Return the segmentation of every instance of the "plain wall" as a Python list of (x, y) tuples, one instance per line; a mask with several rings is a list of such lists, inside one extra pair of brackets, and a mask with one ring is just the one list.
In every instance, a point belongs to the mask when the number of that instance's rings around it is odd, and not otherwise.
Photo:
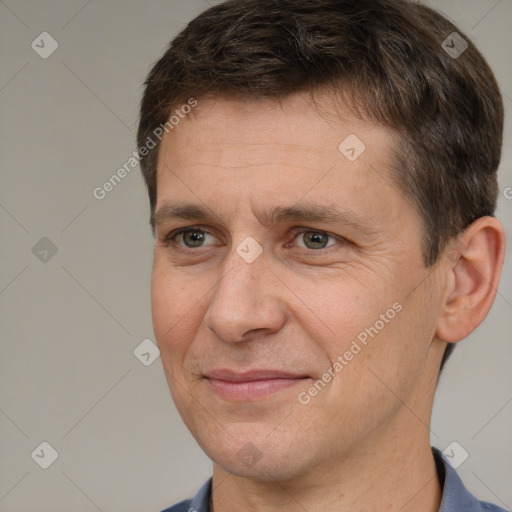
[[(1, 434), (0, 510), (33, 512), (155, 511), (192, 495), (210, 474), (210, 462), (194, 442), (172, 404), (159, 358), (147, 367), (136, 358), (133, 351), (145, 339), (153, 339), (149, 290), (153, 240), (148, 223), (148, 201), (138, 165), (100, 201), (93, 196), (94, 189), (101, 186), (133, 155), (141, 86), (149, 69), (183, 25), (208, 6), (201, 0), (100, 1), (6, 0), (0, 3), (0, 128), (2, 265), (0, 270), (1, 346), (0, 430)], [(492, 312), (481, 327), (458, 347), (442, 376), (434, 409), (432, 444), (443, 449), (455, 440), (470, 454), (458, 472), (477, 497), (512, 507), (512, 390), (511, 375), (512, 262), (509, 254), (501, 284)], [(428, 3), (442, 10), (476, 42), (494, 70), (505, 98), (507, 117), (497, 216), (505, 223), (510, 248), (512, 221), (512, 188), (512, 73), (510, 68), (512, 4), (509, 0), (441, 0)], [(38, 35), (47, 31), (59, 44), (55, 52), (44, 60), (30, 45), (35, 40), (42, 52), (52, 47), (47, 35), (43, 46)], [(35, 462), (51, 455), (38, 446), (45, 440), (59, 453), (56, 461), (45, 470)]]

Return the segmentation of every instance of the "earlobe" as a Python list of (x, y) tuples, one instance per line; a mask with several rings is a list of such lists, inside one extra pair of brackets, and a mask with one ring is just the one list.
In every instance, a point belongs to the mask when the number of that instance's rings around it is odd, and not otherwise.
[(467, 337), (484, 319), (488, 313), (496, 296), (504, 260), (505, 248), (505, 239), (503, 227), (495, 217), (483, 217), (478, 219), (448, 245), (444, 253), (446, 272), (448, 272), (448, 287), (441, 308), (441, 314), (437, 324), (436, 335), (439, 339), (448, 342), (457, 342)]

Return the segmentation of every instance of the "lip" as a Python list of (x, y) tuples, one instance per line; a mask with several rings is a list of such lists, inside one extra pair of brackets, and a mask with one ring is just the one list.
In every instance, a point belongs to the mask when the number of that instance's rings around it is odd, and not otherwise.
[(227, 369), (215, 369), (204, 375), (213, 391), (225, 399), (239, 401), (254, 400), (266, 398), (297, 385), (310, 378), (308, 375), (294, 374), (279, 370), (260, 369), (243, 372), (237, 372)]

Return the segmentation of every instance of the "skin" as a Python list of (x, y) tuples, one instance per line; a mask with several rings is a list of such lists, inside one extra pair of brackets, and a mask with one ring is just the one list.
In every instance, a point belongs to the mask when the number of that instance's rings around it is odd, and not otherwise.
[[(421, 221), (412, 203), (389, 178), (390, 151), (397, 136), (390, 129), (360, 120), (333, 108), (328, 96), (317, 99), (321, 112), (306, 95), (295, 95), (278, 104), (272, 101), (244, 102), (221, 99), (200, 101), (195, 112), (164, 137), (160, 150), (157, 178), (156, 235), (152, 281), (152, 308), (154, 329), (170, 391), (183, 420), (214, 465), (212, 506), (216, 512), (290, 510), (362, 512), (366, 510), (432, 512), (439, 510), (441, 490), (430, 448), (430, 419), (434, 392), (445, 344), (463, 339), (482, 321), (492, 304), (503, 261), (504, 243), (502, 226), (493, 218), (478, 219), (431, 269), (424, 266), (421, 248)], [(281, 370), (307, 377), (265, 398), (227, 399), (215, 392), (205, 375), (216, 367), (241, 372), (256, 369)], [(298, 400), (351, 346), (353, 341), (398, 302), (402, 309), (305, 405)], [(274, 207), (334, 207), (349, 216), (349, 221), (333, 222), (320, 219), (267, 218)], [(367, 149), (351, 163), (337, 148), (349, 134), (356, 134)], [(208, 217), (177, 218), (169, 216), (169, 207), (187, 204), (205, 208), (212, 214)], [(250, 236), (261, 246), (262, 253), (250, 264), (236, 250)], [(174, 232), (184, 227), (204, 237), (197, 247), (186, 247), (187, 238)], [(311, 247), (305, 231), (325, 245)]]

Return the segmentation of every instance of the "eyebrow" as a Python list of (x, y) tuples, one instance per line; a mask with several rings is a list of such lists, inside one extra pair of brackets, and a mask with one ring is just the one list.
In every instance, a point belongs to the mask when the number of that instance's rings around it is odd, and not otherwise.
[(158, 226), (164, 223), (175, 219), (192, 220), (199, 220), (210, 221), (218, 217), (213, 212), (201, 206), (190, 204), (177, 205), (165, 204), (151, 214), (151, 226)]
[[(299, 205), (289, 206), (277, 206), (257, 216), (261, 224), (268, 227), (286, 222), (299, 222), (320, 223), (341, 225), (365, 234), (374, 235), (378, 232), (373, 221), (352, 211), (342, 210), (332, 207), (303, 202)], [(153, 226), (158, 226), (166, 222), (177, 219), (208, 222), (215, 221), (225, 225), (216, 214), (211, 210), (202, 206), (193, 204), (182, 204), (178, 205), (164, 204), (151, 216), (151, 222)]]

